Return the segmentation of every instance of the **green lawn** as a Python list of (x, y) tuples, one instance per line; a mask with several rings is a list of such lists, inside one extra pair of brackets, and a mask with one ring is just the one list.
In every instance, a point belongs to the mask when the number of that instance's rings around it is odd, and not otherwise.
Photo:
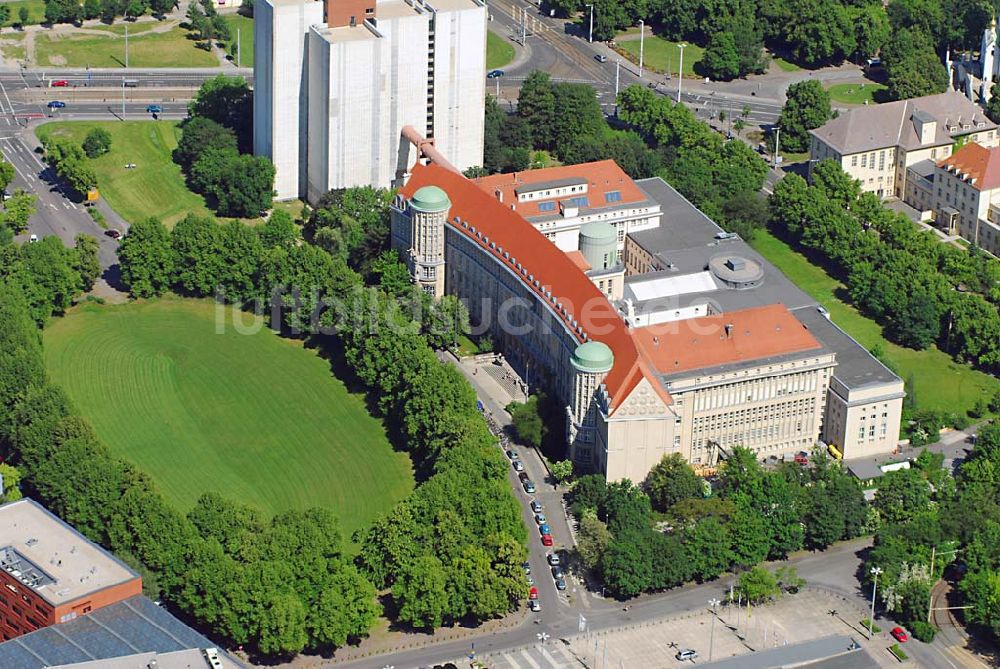
[[(643, 67), (651, 70), (676, 76), (678, 72), (680, 48), (676, 47), (678, 43), (654, 36), (647, 36), (644, 41), (643, 50)], [(689, 43), (684, 49), (684, 76), (696, 76), (693, 69), (695, 65), (701, 58), (704, 50), (696, 45)], [(616, 42), (617, 47), (625, 52), (633, 62), (638, 63), (639, 56), (640, 42), (637, 35), (628, 39), (619, 38)]]
[(888, 89), (885, 85), (872, 82), (867, 82), (863, 83), (844, 83), (831, 85), (827, 89), (833, 102), (858, 105), (875, 103), (873, 96), (879, 91)]
[[(38, 129), (39, 136), (54, 134), (81, 142), (91, 127), (102, 127), (112, 134), (112, 148), (109, 153), (90, 162), (97, 172), (100, 194), (116, 212), (128, 221), (132, 222), (153, 216), (160, 218), (166, 225), (171, 226), (189, 213), (210, 215), (203, 198), (188, 189), (179, 166), (172, 161), (171, 154), (176, 145), (179, 132), (174, 121), (139, 121), (117, 122), (66, 121), (47, 123)], [(136, 163), (135, 169), (124, 169), (127, 163)]]
[[(50, 66), (116, 68), (124, 66), (124, 26), (110, 26), (107, 37), (92, 35), (55, 35), (39, 34), (36, 39), (36, 51), (35, 58), (38, 66)], [(195, 42), (187, 38), (188, 33), (179, 27), (164, 33), (147, 33), (133, 36), (130, 29), (129, 48), (129, 67), (216, 67), (219, 63), (216, 55), (195, 47)]]
[(8, 24), (20, 23), (19, 12), (21, 8), (26, 6), (29, 11), (28, 24), (40, 24), (44, 20), (45, 10), (45, 5), (44, 0), (25, 0), (7, 1), (5, 0), (1, 3), (9, 6), (11, 10), (10, 18)]
[(777, 56), (773, 56), (772, 59), (773, 63), (781, 70), (785, 72), (794, 72), (801, 71), (803, 68), (794, 63)]
[[(254, 63), (254, 26), (252, 18), (237, 14), (224, 15), (232, 31), (232, 45), (235, 45), (237, 40), (237, 28), (240, 32), (240, 44), (242, 53), (240, 61), (240, 67), (253, 67)], [(235, 55), (232, 62), (236, 62)]]
[(879, 344), (884, 352), (886, 361), (904, 380), (913, 377), (918, 407), (963, 413), (981, 397), (990, 397), (1000, 389), (999, 379), (957, 363), (946, 354), (934, 348), (918, 351), (901, 347), (889, 342), (883, 337), (880, 325), (837, 297), (836, 293), (843, 289), (843, 285), (786, 244), (765, 230), (760, 230), (755, 236), (752, 246), (782, 271), (797, 285), (827, 308), (833, 321), (869, 350)]
[[(0, 51), (5, 59), (9, 61), (24, 61), (26, 57), (26, 48), (24, 43), (25, 33), (19, 32), (10, 32), (0, 35)], [(7, 63), (9, 65), (14, 63)]]
[(486, 58), (486, 68), (489, 70), (501, 68), (511, 62), (515, 57), (515, 51), (513, 47), (505, 38), (490, 31), (487, 31)]
[[(114, 453), (126, 458), (152, 476), (170, 502), (186, 512), (202, 492), (213, 491), (256, 507), (267, 514), (322, 505), (338, 514), (346, 536), (367, 525), (410, 492), (414, 485), (409, 457), (392, 449), (381, 423), (369, 415), (362, 395), (351, 394), (331, 372), (329, 363), (296, 341), (282, 338), (265, 328), (252, 334), (236, 333), (228, 307), (221, 334), (214, 302), (172, 297), (114, 306), (85, 304), (44, 330), (46, 365), (51, 375)], [(244, 326), (254, 323), (253, 317), (243, 314)]]

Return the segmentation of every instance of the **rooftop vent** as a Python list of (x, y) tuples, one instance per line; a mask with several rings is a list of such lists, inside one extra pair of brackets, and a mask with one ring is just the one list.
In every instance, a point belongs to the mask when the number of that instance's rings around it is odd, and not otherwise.
[(731, 257), (725, 263), (728, 268), (733, 271), (743, 271), (746, 267), (746, 260), (742, 258), (735, 257)]

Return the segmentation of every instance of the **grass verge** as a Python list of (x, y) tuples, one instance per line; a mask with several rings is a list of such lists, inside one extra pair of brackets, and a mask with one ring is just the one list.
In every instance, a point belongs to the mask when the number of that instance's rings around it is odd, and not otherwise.
[[(112, 147), (109, 153), (90, 161), (97, 174), (99, 190), (110, 206), (127, 221), (132, 222), (153, 216), (158, 217), (169, 227), (188, 214), (211, 215), (203, 198), (188, 189), (180, 168), (172, 159), (171, 155), (180, 134), (175, 121), (136, 121), (116, 122), (66, 121), (48, 123), (39, 127), (37, 134), (41, 137), (51, 134), (82, 142), (90, 128), (102, 127), (112, 135)], [(132, 169), (124, 169), (129, 162), (137, 166)]]
[(330, 372), (330, 363), (295, 341), (278, 337), (250, 315), (242, 314), (242, 333), (236, 331), (228, 307), (221, 333), (216, 306), (212, 301), (170, 297), (115, 306), (81, 305), (44, 332), (47, 369), (113, 452), (129, 460), (153, 477), (170, 503), (187, 512), (201, 493), (215, 491), (271, 514), (317, 506), (331, 508), (340, 518), (345, 536), (369, 524), (413, 489), (413, 478), (408, 456), (392, 449), (381, 423), (368, 414), (363, 396), (351, 392)]
[(885, 85), (872, 82), (866, 82), (864, 83), (849, 83), (833, 84), (827, 88), (832, 101), (847, 104), (859, 105), (876, 103), (875, 97), (877, 96), (879, 91), (883, 91), (887, 89)]
[(908, 656), (901, 648), (897, 642), (891, 645), (888, 650), (892, 654), (900, 661), (904, 661), (908, 659)]
[(16, 24), (20, 22), (19, 14), (21, 7), (27, 7), (29, 12), (28, 16), (27, 25), (42, 24), (45, 14), (45, 4), (44, 0), (15, 0), (2, 3), (10, 6), (10, 15), (9, 24)]
[(777, 56), (772, 57), (772, 61), (781, 71), (788, 72), (795, 72), (802, 71), (803, 68), (792, 62)]
[[(119, 26), (111, 26), (106, 37), (93, 35), (55, 35), (39, 34), (36, 38), (36, 63), (41, 66), (111, 68), (124, 67), (124, 35), (118, 33)], [(187, 38), (187, 32), (178, 27), (164, 33), (149, 32), (129, 37), (129, 67), (216, 67), (219, 63), (215, 55), (196, 47), (195, 42)]]
[[(865, 618), (860, 621), (860, 625), (866, 630), (868, 630), (870, 622), (869, 618)], [(871, 634), (878, 634), (882, 632), (881, 628), (877, 625), (871, 625)]]
[[(254, 67), (254, 24), (252, 18), (238, 14), (224, 15), (232, 33), (231, 45), (227, 45), (227, 51), (233, 54), (236, 51), (229, 51), (230, 46), (234, 49), (237, 42), (237, 29), (239, 29), (240, 37), (241, 58), (239, 63), (240, 67)], [(232, 62), (236, 63), (235, 55), (233, 55)]]
[(0, 35), (0, 52), (5, 60), (10, 61), (17, 61), (24, 62), (26, 58), (25, 33), (21, 32), (9, 32)]
[[(651, 70), (676, 76), (680, 62), (680, 50), (675, 42), (656, 36), (647, 36), (644, 41), (643, 50), (643, 67)], [(684, 76), (696, 76), (694, 72), (694, 66), (701, 60), (704, 49), (696, 45), (689, 43), (684, 49)], [(616, 41), (617, 50), (624, 52), (633, 62), (638, 63), (640, 46), (638, 36), (626, 35), (624, 39), (620, 36)]]
[(515, 59), (515, 51), (512, 45), (503, 37), (491, 31), (487, 31), (486, 56), (486, 68), (489, 70), (502, 68)]
[(879, 323), (863, 315), (853, 306), (844, 301), (845, 287), (822, 268), (813, 264), (804, 256), (766, 230), (759, 230), (751, 245), (786, 275), (798, 286), (830, 311), (831, 319), (869, 351), (878, 346), (882, 351), (882, 360), (905, 380), (911, 379), (917, 407), (964, 414), (981, 397), (992, 397), (1000, 388), (999, 379), (956, 362), (947, 354), (933, 347), (919, 352), (886, 341)]

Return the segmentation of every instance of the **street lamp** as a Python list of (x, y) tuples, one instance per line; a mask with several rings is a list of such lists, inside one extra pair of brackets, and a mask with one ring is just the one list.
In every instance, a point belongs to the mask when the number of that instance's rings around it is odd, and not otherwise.
[(641, 18), (639, 21), (640, 33), (640, 40), (639, 63), (639, 78), (642, 79), (643, 64), (644, 42), (644, 22)]
[(778, 163), (778, 158), (780, 150), (780, 127), (776, 125), (775, 130), (775, 148), (773, 164), (775, 168)]
[(588, 42), (592, 42), (593, 29), (594, 13), (594, 8), (593, 4), (588, 4), (586, 5), (590, 10), (589, 29)]
[(713, 616), (710, 637), (710, 643), (709, 662), (712, 661), (714, 646), (714, 631), (716, 616), (716, 608), (720, 601), (718, 598), (712, 598), (708, 602), (712, 608)]
[(874, 576), (873, 585), (871, 613), (869, 620), (869, 638), (873, 637), (874, 612), (875, 608), (875, 598), (877, 586), (877, 581), (878, 575), (882, 573), (882, 568), (876, 566), (871, 569), (870, 573)]
[(688, 45), (682, 42), (677, 44), (680, 51), (678, 80), (677, 103), (681, 103), (681, 96), (683, 73), (683, 50)]

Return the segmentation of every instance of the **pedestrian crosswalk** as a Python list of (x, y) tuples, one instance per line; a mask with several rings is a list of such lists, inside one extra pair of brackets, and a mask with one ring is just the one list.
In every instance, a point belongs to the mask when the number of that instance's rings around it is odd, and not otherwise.
[(572, 669), (581, 667), (580, 663), (562, 642), (549, 643), (532, 647), (519, 649), (491, 655), (487, 658), (478, 658), (492, 669)]

